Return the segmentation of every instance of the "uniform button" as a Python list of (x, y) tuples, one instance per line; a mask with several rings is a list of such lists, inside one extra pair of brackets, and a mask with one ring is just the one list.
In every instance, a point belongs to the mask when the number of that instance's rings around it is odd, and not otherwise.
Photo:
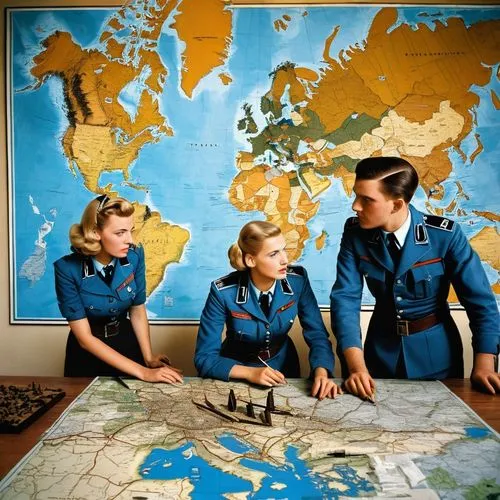
[(267, 323), (265, 326), (266, 329), (269, 329), (270, 327), (269, 323), (268, 325)]
[(427, 281), (431, 281), (432, 280), (432, 276), (429, 275), (427, 278)]
[(403, 282), (399, 279), (397, 279), (396, 283), (399, 284), (401, 284)]
[(95, 306), (91, 305), (90, 304), (89, 309), (93, 310), (95, 308), (93, 307)]
[(290, 318), (289, 323), (293, 323), (294, 321), (295, 320), (291, 319)]
[(396, 299), (398, 302), (403, 300), (402, 297), (398, 297), (400, 296), (396, 297)]
[(401, 314), (405, 311), (401, 309), (402, 310), (398, 310), (398, 313)]
[(129, 293), (132, 291), (132, 288), (129, 286), (128, 285), (127, 290)]

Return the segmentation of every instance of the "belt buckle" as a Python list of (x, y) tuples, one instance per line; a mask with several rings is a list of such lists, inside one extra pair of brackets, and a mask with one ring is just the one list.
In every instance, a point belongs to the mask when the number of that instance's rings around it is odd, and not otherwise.
[(260, 359), (265, 361), (271, 358), (271, 354), (269, 349), (266, 349), (259, 351), (258, 356)]
[(119, 321), (112, 321), (114, 322), (106, 323), (104, 326), (104, 338), (106, 338), (114, 336), (118, 334), (119, 332)]
[(396, 323), (397, 335), (402, 336), (408, 336), (410, 335), (409, 330), (409, 321), (405, 320), (397, 320)]

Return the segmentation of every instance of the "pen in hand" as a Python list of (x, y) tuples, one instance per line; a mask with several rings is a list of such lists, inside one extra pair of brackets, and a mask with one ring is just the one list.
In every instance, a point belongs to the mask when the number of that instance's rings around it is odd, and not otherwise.
[[(257, 356), (258, 360), (261, 362), (267, 367), (274, 371), (275, 371), (270, 365), (259, 356)], [(285, 380), (284, 378), (284, 383), (287, 384), (286, 378)]]

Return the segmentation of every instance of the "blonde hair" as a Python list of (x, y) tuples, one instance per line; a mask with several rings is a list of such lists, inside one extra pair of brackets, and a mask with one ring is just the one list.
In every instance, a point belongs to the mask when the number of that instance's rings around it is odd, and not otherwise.
[(91, 201), (86, 207), (82, 215), (81, 223), (72, 225), (69, 232), (69, 237), (72, 247), (77, 251), (87, 255), (97, 255), (101, 250), (101, 244), (95, 235), (96, 229), (102, 229), (110, 215), (116, 215), (122, 217), (128, 217), (134, 213), (134, 207), (129, 201), (123, 198), (110, 198), (106, 195), (102, 195)]
[(238, 241), (232, 244), (228, 250), (228, 255), (231, 266), (235, 269), (241, 271), (246, 269), (245, 258), (245, 254), (256, 255), (262, 247), (264, 240), (281, 235), (281, 231), (279, 227), (269, 222), (261, 221), (251, 221), (243, 226), (240, 231)]

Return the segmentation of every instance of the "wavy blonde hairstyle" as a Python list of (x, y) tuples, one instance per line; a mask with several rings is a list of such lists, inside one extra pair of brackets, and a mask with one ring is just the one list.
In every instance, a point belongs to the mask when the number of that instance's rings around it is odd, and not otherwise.
[(241, 271), (247, 269), (245, 258), (245, 254), (256, 255), (262, 247), (264, 240), (281, 235), (281, 231), (279, 227), (269, 222), (261, 221), (251, 221), (243, 226), (240, 231), (238, 241), (232, 244), (228, 250), (228, 255), (231, 266), (235, 269)]
[(85, 255), (97, 255), (101, 250), (101, 243), (96, 237), (95, 233), (96, 229), (103, 229), (106, 224), (108, 218), (112, 215), (116, 215), (122, 217), (130, 217), (134, 212), (134, 207), (129, 201), (123, 198), (110, 198), (105, 195), (102, 195), (91, 201), (86, 207), (82, 215), (81, 223), (72, 225), (69, 232), (69, 237), (72, 247), (77, 251)]

